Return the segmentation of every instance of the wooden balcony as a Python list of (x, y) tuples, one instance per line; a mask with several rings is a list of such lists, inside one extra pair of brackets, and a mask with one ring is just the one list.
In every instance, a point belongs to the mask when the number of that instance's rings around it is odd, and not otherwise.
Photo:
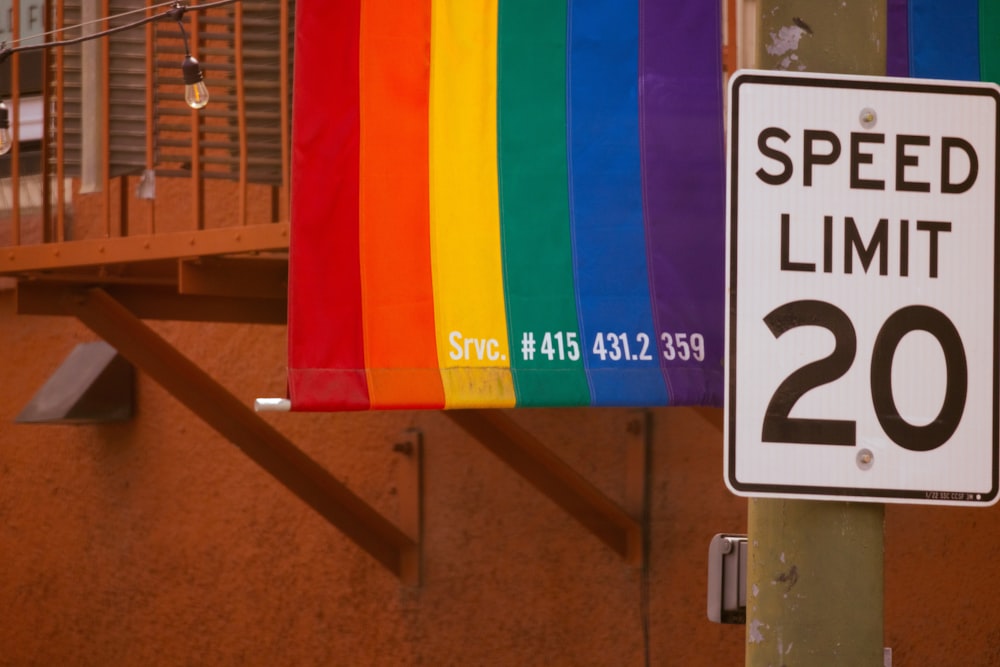
[[(149, 23), (79, 44), (15, 52), (0, 67), (0, 88), (11, 115), (14, 148), (0, 162), (0, 280), (17, 281), (19, 313), (61, 313), (60, 301), (67, 290), (99, 286), (141, 318), (284, 323), (286, 310), (290, 141), (290, 88), (294, 2), (287, 0), (249, 0), (202, 11), (187, 11), (183, 20), (192, 55), (201, 62), (211, 97), (208, 107), (196, 112), (184, 105), (180, 66), (185, 54), (178, 22), (160, 17), (165, 7), (151, 0), (57, 0), (46, 4), (46, 41), (81, 38), (83, 23), (93, 32), (118, 27), (149, 17)], [(13, 46), (37, 44), (44, 38), (18, 35), (21, 11), (37, 11), (37, 3), (13, 0)]]

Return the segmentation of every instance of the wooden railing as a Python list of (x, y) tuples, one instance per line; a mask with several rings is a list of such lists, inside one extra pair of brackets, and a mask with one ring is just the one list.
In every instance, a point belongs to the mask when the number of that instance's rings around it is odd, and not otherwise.
[[(165, 19), (72, 46), (43, 48), (41, 91), (25, 91), (22, 87), (24, 55), (15, 51), (0, 68), (10, 68), (10, 90), (4, 99), (10, 110), (14, 146), (0, 162), (0, 242), (0, 274), (34, 279), (73, 276), (90, 281), (103, 275), (130, 273), (122, 265), (213, 255), (280, 253), (287, 248), (290, 145), (290, 85), (294, 0), (247, 0), (198, 12), (192, 0), (183, 18), (192, 54), (201, 61), (211, 94), (209, 106), (197, 112), (185, 107), (179, 67), (184, 55), (176, 22)], [(45, 7), (46, 42), (64, 40), (162, 14), (170, 5), (152, 0), (49, 0)], [(41, 4), (38, 0), (13, 0), (11, 46), (22, 44), (20, 13)], [(28, 136), (26, 103), (41, 98), (41, 139)], [(275, 164), (262, 183), (259, 164)], [(268, 156), (261, 157), (261, 136), (268, 142)], [(253, 78), (262, 71), (269, 73), (267, 83)], [(97, 4), (97, 20), (88, 19)]]

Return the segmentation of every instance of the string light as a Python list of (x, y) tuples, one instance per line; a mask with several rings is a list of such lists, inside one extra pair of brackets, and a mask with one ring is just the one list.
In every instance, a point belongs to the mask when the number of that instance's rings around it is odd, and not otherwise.
[(183, 22), (183, 16), (187, 8), (178, 3), (168, 11), (167, 15), (176, 21), (181, 32), (185, 53), (185, 57), (181, 66), (185, 92), (185, 101), (191, 109), (197, 110), (206, 106), (209, 100), (209, 94), (204, 81), (203, 71), (198, 61), (191, 55), (187, 37)]
[[(204, 74), (199, 62), (191, 55), (182, 19), (187, 11), (201, 11), (235, 3), (241, 0), (217, 0), (194, 5), (178, 2), (163, 3), (152, 7), (134, 10), (101, 19), (63, 28), (12, 42), (13, 46), (5, 42), (0, 44), (0, 65), (13, 54), (72, 45), (142, 26), (161, 19), (175, 20), (180, 28), (184, 44), (185, 56), (181, 68), (185, 89), (185, 102), (194, 110), (200, 109), (207, 105), (210, 96), (204, 81)], [(19, 44), (27, 39), (36, 40), (41, 37), (62, 33), (96, 23), (107, 22), (150, 9), (170, 6), (165, 11), (121, 25), (73, 38), (30, 44)], [(11, 134), (9, 108), (0, 100), (0, 155), (8, 153), (13, 145)]]
[(200, 109), (207, 105), (209, 98), (208, 90), (204, 82), (204, 75), (199, 63), (195, 58), (188, 53), (182, 63), (182, 73), (185, 86), (185, 101), (190, 108), (194, 110)]

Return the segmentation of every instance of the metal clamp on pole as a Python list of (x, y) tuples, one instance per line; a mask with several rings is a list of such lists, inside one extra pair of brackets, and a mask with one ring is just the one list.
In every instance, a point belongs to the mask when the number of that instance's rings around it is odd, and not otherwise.
[(707, 609), (708, 619), (713, 622), (731, 624), (742, 624), (746, 622), (747, 576), (747, 535), (717, 534), (712, 539), (709, 550), (709, 559)]

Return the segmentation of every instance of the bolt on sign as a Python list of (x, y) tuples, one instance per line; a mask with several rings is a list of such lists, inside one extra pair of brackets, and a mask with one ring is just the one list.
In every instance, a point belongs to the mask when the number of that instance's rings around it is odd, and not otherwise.
[(722, 405), (725, 190), (719, 4), (701, 0), (599, 1), (589, 3), (494, 1), (445, 0), (345, 2), (299, 0), (296, 26), (289, 304), (289, 395), (292, 410), (633, 405)]
[(727, 378), (725, 428), (725, 478), (730, 489), (739, 495), (818, 498), (961, 505), (988, 505), (997, 501), (998, 479), (997, 143), (1000, 90), (995, 84), (885, 78), (743, 71), (730, 80), (727, 265)]

